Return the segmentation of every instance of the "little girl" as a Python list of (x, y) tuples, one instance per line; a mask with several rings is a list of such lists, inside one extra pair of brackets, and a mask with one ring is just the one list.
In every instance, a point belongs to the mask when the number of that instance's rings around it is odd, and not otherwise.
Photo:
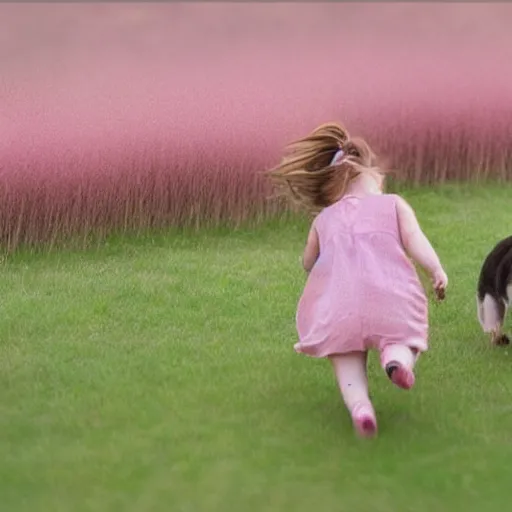
[(376, 415), (368, 394), (367, 369), (367, 354), (370, 349), (378, 349), (382, 366), (391, 381), (401, 389), (410, 389), (415, 382), (414, 366), (419, 354), (427, 350), (428, 326), (427, 298), (410, 257), (429, 272), (437, 297), (442, 300), (448, 280), (438, 257), (419, 225), (412, 208), (400, 196), (383, 193), (384, 171), (376, 165), (376, 156), (363, 139), (352, 139), (342, 125), (328, 123), (319, 127), (308, 136), (290, 145), (291, 154), (269, 173), (271, 177), (286, 188), (291, 197), (313, 212), (320, 212), (312, 223), (302, 260), (308, 279), (298, 306), (296, 319), (299, 341), (295, 346), (296, 351), (313, 357), (330, 359), (344, 400), (358, 434), (364, 437), (374, 436), (377, 431)]

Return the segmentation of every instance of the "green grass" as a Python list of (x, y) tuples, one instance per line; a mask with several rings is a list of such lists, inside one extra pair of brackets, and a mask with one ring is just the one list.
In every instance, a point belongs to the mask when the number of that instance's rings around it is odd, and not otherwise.
[(286, 511), (307, 512), (498, 511), (509, 504), (512, 451), (512, 361), (508, 349), (491, 349), (476, 320), (474, 292), (481, 261), (497, 239), (510, 234), (512, 187), (470, 186), (405, 192), (447, 268), (451, 283), (445, 304), (431, 306), (431, 349), (418, 363), (416, 388), (409, 393), (394, 389), (378, 367), (375, 355), (371, 358), (371, 384), (381, 432), (375, 441), (356, 440), (327, 362), (295, 354), (295, 306), (305, 280), (298, 261), (308, 227), (304, 221), (271, 223), (254, 230), (169, 234), (135, 240), (114, 238), (101, 248), (85, 252), (20, 253), (5, 260), (0, 269), (0, 511), (5, 512), (113, 511), (162, 512)]

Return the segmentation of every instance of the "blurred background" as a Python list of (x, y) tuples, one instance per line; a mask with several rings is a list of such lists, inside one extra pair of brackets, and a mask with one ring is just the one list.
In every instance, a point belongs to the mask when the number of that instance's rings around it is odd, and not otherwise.
[(160, 226), (217, 224), (276, 214), (276, 206), (268, 201), (269, 190), (259, 172), (278, 162), (285, 144), (331, 119), (342, 121), (353, 135), (362, 135), (397, 168), (402, 179), (414, 183), (510, 177), (512, 121), (511, 36), (512, 5), (505, 3), (189, 3), (72, 3), (0, 4), (0, 242), (7, 247), (44, 243), (65, 237), (145, 229)]

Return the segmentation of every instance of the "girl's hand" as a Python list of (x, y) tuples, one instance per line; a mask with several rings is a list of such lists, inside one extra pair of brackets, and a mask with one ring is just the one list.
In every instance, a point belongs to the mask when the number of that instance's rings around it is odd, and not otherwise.
[(434, 273), (432, 277), (433, 287), (436, 294), (438, 300), (442, 301), (445, 297), (445, 291), (448, 285), (448, 278), (446, 274), (442, 268), (438, 268)]

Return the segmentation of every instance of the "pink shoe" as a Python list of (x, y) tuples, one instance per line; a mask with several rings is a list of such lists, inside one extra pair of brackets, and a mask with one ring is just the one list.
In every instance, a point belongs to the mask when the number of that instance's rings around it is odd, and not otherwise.
[(415, 382), (415, 377), (413, 372), (401, 364), (395, 361), (391, 361), (386, 365), (385, 370), (388, 376), (393, 383), (399, 388), (407, 390), (412, 388)]
[(373, 437), (377, 432), (377, 424), (373, 408), (370, 404), (358, 403), (352, 411), (352, 419), (355, 430), (360, 437), (367, 438)]

